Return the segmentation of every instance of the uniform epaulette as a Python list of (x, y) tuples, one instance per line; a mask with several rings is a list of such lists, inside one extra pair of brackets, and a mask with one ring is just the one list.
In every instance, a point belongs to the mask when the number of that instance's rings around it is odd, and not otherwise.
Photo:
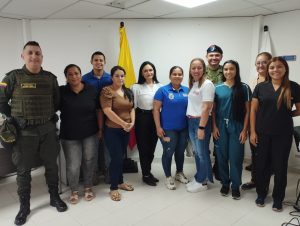
[(22, 74), (23, 70), (21, 69), (15, 69), (13, 70), (9, 71), (11, 72), (6, 73), (6, 75), (9, 75), (13, 73), (18, 74)]
[(41, 72), (48, 76), (54, 76), (52, 77), (57, 78), (57, 76), (55, 76), (52, 72), (44, 70)]

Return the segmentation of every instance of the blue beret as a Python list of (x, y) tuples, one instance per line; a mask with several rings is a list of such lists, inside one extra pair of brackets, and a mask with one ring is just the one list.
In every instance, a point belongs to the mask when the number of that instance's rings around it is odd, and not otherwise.
[(221, 48), (219, 46), (215, 45), (212, 45), (208, 47), (207, 52), (208, 53), (215, 52), (219, 52), (217, 53), (223, 54), (223, 52)]

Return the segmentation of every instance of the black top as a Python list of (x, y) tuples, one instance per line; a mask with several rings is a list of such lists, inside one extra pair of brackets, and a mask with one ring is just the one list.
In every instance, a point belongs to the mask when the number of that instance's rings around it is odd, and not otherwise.
[[(270, 135), (285, 134), (293, 134), (293, 127), (292, 110), (288, 109), (285, 102), (283, 100), (279, 109), (277, 109), (277, 100), (279, 96), (281, 91), (281, 87), (275, 91), (271, 82), (267, 82), (259, 83), (255, 88), (252, 97), (258, 99), (259, 103), (256, 120), (256, 132)], [(296, 82), (290, 81), (291, 92), (292, 100), (292, 106), (296, 103), (300, 103), (300, 86)]]
[(86, 138), (98, 132), (97, 116), (96, 112), (99, 107), (99, 100), (96, 89), (93, 87), (85, 84), (84, 89), (77, 94), (71, 90), (69, 85), (60, 86), (60, 98), (61, 96), (60, 107), (61, 114), (60, 116), (61, 120), (60, 127), (60, 138), (68, 140), (77, 140)]

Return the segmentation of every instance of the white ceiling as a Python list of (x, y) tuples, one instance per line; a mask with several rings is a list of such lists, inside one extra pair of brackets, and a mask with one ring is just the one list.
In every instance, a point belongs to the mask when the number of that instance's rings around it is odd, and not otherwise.
[(120, 19), (137, 18), (176, 18), (211, 17), (253, 16), (264, 15), (268, 15), (283, 12), (291, 11), (300, 9), (300, 0), (219, 0), (215, 2), (190, 9), (179, 6), (160, 0), (0, 0), (0, 17), (23, 19), (70, 19), (81, 18), (89, 19), (116, 18)]

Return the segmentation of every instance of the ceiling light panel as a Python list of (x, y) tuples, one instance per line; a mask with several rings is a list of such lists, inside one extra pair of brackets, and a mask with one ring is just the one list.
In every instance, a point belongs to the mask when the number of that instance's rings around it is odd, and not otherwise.
[(201, 5), (207, 4), (218, 0), (163, 0), (177, 5), (178, 5), (189, 8), (192, 8), (197, 7)]

